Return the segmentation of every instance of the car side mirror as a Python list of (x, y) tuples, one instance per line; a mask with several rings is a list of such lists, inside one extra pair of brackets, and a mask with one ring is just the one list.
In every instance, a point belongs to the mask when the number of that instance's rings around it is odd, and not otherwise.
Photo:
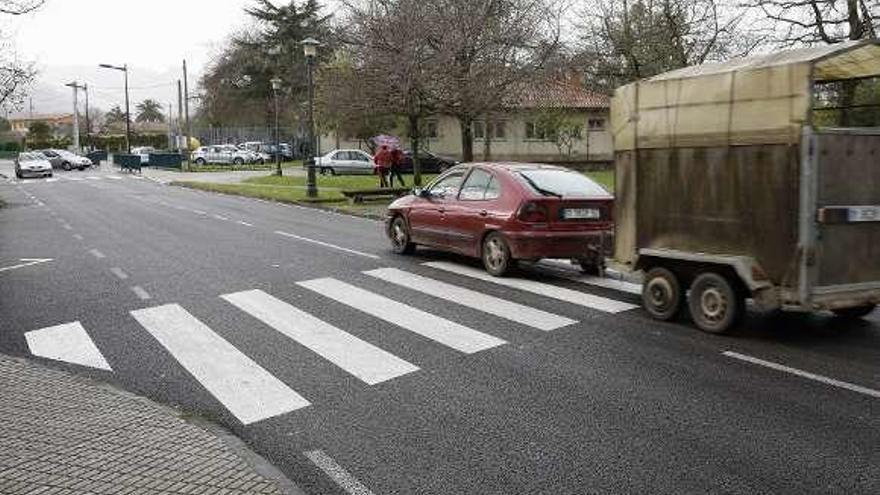
[(427, 189), (418, 188), (414, 188), (412, 192), (412, 194), (418, 197), (425, 198), (429, 198), (430, 194)]

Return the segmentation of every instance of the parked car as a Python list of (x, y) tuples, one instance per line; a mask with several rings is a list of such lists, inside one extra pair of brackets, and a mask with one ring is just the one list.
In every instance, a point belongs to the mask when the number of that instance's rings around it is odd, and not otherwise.
[(148, 165), (149, 161), (149, 154), (153, 153), (157, 153), (156, 149), (152, 147), (136, 147), (131, 149), (131, 154), (138, 155), (140, 158), (142, 165)]
[[(441, 173), (454, 166), (459, 164), (458, 161), (448, 157), (439, 156), (427, 151), (420, 151), (419, 157), (421, 172), (426, 173)], [(412, 173), (413, 167), (412, 151), (408, 150), (404, 152), (404, 157), (401, 170), (406, 173)]]
[(38, 151), (48, 159), (54, 169), (60, 168), (67, 171), (74, 169), (83, 170), (93, 165), (92, 161), (89, 159), (66, 150), (56, 149), (46, 149)]
[(255, 163), (263, 164), (266, 163), (270, 163), (274, 161), (273, 156), (268, 150), (268, 145), (258, 141), (252, 141), (239, 144), (238, 149), (251, 152), (256, 156), (253, 159)]
[(321, 157), (316, 158), (315, 165), (321, 174), (338, 175), (370, 175), (374, 173), (375, 164), (371, 155), (361, 150), (334, 150)]
[(38, 152), (23, 152), (18, 154), (14, 162), (14, 168), (15, 176), (20, 179), (27, 177), (52, 177), (53, 173), (53, 169), (52, 165), (46, 156)]
[(196, 149), (191, 156), (193, 162), (200, 165), (211, 163), (212, 164), (226, 164), (241, 165), (247, 163), (255, 163), (257, 159), (254, 154), (246, 150), (240, 150), (234, 145), (213, 145), (211, 146), (203, 146)]
[(386, 230), (394, 251), (400, 254), (411, 254), (418, 244), (481, 258), (486, 269), (492, 275), (503, 276), (520, 260), (536, 261), (543, 258), (561, 258), (577, 260), (585, 270), (593, 271), (601, 267), (606, 253), (613, 239), (613, 196), (601, 186), (582, 174), (563, 167), (537, 164), (493, 163), (473, 163), (456, 166), (435, 179), (430, 185), (392, 203), (388, 208)]

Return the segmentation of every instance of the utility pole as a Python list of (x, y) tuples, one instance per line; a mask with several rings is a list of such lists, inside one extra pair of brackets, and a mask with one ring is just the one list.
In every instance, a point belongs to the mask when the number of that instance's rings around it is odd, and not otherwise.
[(78, 85), (76, 81), (64, 85), (72, 88), (73, 92), (73, 128), (72, 132), (73, 146), (76, 152), (79, 152), (80, 148), (78, 110), (78, 91), (83, 87)]
[(189, 103), (188, 80), (186, 60), (184, 58), (183, 63), (183, 68), (184, 100), (184, 106), (186, 129), (187, 133), (185, 147), (186, 151), (187, 167), (188, 169), (191, 163), (190, 140), (192, 136), (192, 130), (189, 113)]
[(182, 83), (180, 79), (177, 80), (178, 94), (178, 115), (176, 128), (177, 130), (177, 140), (176, 147), (179, 153), (181, 152), (182, 148), (180, 141), (180, 137), (182, 136), (183, 108), (183, 102)]
[(33, 101), (32, 97), (29, 97), (29, 120), (31, 120), (32, 121), (34, 117), (33, 102)]
[(83, 87), (85, 94), (85, 108), (86, 130), (86, 145), (89, 146), (91, 145), (91, 141), (90, 136), (91, 130), (90, 119), (89, 100), (88, 85), (84, 83)]

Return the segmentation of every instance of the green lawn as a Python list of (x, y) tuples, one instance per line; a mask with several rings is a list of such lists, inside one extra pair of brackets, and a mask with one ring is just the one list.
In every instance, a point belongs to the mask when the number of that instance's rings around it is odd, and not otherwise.
[(586, 175), (598, 183), (602, 185), (612, 193), (614, 192), (615, 182), (615, 174), (614, 170), (603, 170), (601, 171), (585, 172), (585, 176)]
[[(377, 175), (328, 176), (318, 175), (316, 178), (318, 189), (327, 188), (335, 190), (349, 190), (378, 188), (379, 184), (379, 179)], [(253, 177), (245, 180), (244, 183), (254, 184), (305, 188), (306, 181), (306, 177), (299, 177), (277, 176), (271, 175), (264, 177)], [(424, 185), (428, 183), (437, 176), (433, 174), (422, 174), (422, 184)], [(413, 177), (410, 175), (404, 175), (405, 183), (407, 187), (413, 187)], [(399, 185), (395, 180), (395, 186)]]

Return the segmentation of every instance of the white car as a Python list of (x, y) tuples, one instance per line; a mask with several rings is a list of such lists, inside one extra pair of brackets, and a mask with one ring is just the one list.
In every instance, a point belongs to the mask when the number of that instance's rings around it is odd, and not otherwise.
[(146, 166), (149, 162), (149, 154), (158, 152), (154, 147), (136, 147), (131, 149), (131, 154), (138, 155), (140, 156), (141, 164)]
[(45, 155), (37, 152), (21, 152), (14, 161), (14, 168), (16, 177), (20, 179), (27, 177), (52, 177), (53, 173), (52, 165)]
[(328, 153), (323, 156), (316, 158), (315, 166), (321, 174), (340, 175), (372, 175), (374, 172), (375, 164), (371, 155), (361, 150), (353, 149), (346, 150), (335, 150)]
[(244, 151), (248, 151), (254, 154), (255, 158), (254, 162), (259, 164), (270, 163), (273, 161), (273, 156), (267, 151), (269, 146), (264, 143), (255, 141), (238, 144), (238, 148)]
[(212, 164), (224, 164), (241, 165), (247, 163), (255, 163), (258, 159), (257, 155), (252, 152), (245, 150), (241, 150), (233, 145), (213, 145), (199, 147), (193, 152), (191, 157), (193, 162), (200, 165), (211, 163)]

